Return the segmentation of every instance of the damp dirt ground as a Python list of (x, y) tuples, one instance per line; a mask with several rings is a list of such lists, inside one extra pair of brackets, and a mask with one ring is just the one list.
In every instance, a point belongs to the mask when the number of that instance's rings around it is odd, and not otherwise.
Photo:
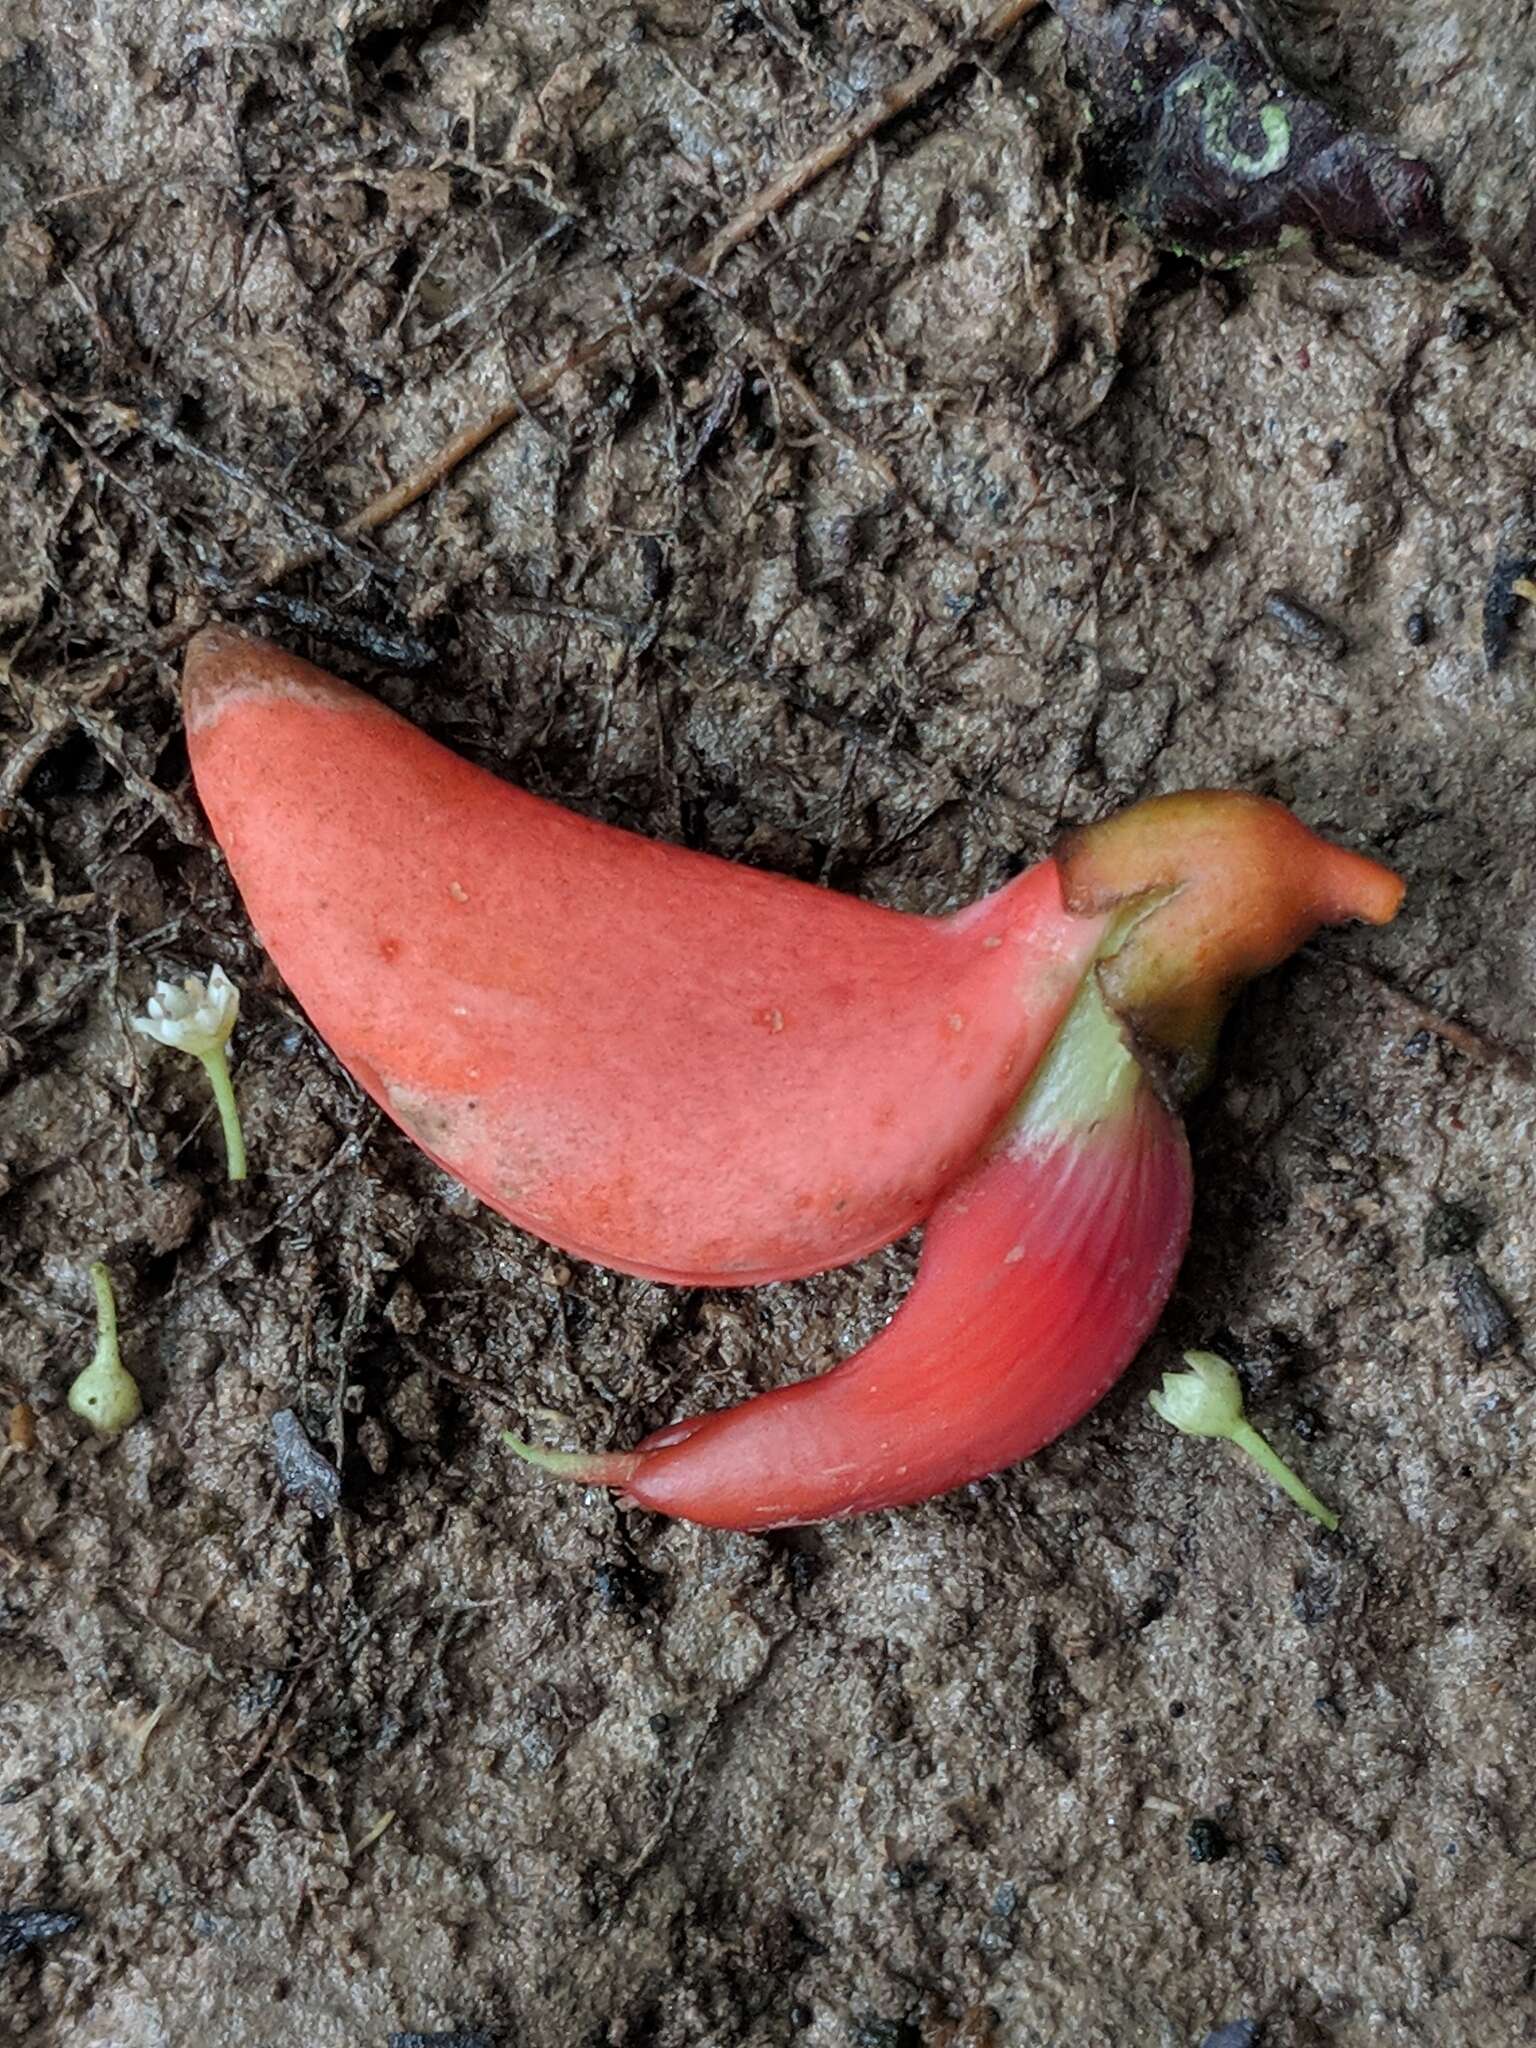
[[(70, 2048), (349, 2048), (453, 2028), (507, 2048), (1183, 2048), (1242, 2020), (1268, 2048), (1499, 2048), (1536, 2038), (1533, 1443), (1536, 619), (1485, 666), (1483, 594), (1536, 475), (1536, 49), (1530, 5), (1411, 0), (1273, 15), (1278, 50), (1341, 107), (1435, 161), (1474, 257), (1456, 280), (1304, 251), (1221, 275), (1147, 249), (1083, 185), (1080, 107), (1049, 15), (946, 84), (654, 317), (641, 297), (792, 155), (958, 33), (947, 5), (462, 0), (7, 0), (0, 8), (0, 897), (0, 1397), (35, 1414), (33, 1447), (0, 1449), (0, 1905), (78, 1918), (0, 1965), (0, 2034)], [(358, 1097), (264, 962), (190, 793), (175, 692), (180, 642), (222, 614), (371, 687), (451, 745), (591, 815), (913, 909), (942, 909), (995, 885), (1075, 823), (1153, 790), (1214, 781), (1268, 791), (1406, 874), (1407, 908), (1390, 931), (1328, 933), (1242, 999), (1191, 1129), (1200, 1191), (1191, 1255), (1157, 1337), (1097, 1414), (1029, 1465), (923, 1508), (775, 1538), (727, 1537), (632, 1514), (509, 1465), (499, 1427), (600, 1446), (819, 1366), (880, 1326), (912, 1271), (910, 1243), (836, 1276), (736, 1295), (647, 1286), (556, 1256), (464, 1197)], [(255, 1173), (229, 1188), (198, 1075), (127, 1031), (155, 976), (217, 961), (244, 987), (237, 1070)], [(1241, 1365), (1254, 1419), (1346, 1519), (1324, 1536), (1216, 1445), (1172, 1437), (1146, 1410), (1146, 1390), (1194, 1342)], [(351, 548), (328, 539), (384, 485), (562, 351), (626, 321), (614, 345), (417, 507)], [(86, 1439), (61, 1398), (89, 1346), (87, 1263), (109, 1262), (146, 1417), (108, 1448)], [(341, 1471), (340, 1509), (324, 1520), (279, 1486), (272, 1416), (285, 1409)], [(1338, 628), (1343, 652), (1289, 637), (1264, 611), (1280, 588)]]

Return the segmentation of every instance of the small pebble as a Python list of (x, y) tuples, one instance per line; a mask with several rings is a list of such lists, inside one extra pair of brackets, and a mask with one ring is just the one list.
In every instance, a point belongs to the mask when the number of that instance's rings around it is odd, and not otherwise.
[(284, 1408), (271, 1417), (277, 1476), (285, 1492), (308, 1507), (317, 1518), (329, 1517), (339, 1504), (341, 1483), (338, 1471), (310, 1442), (293, 1410)]
[(1426, 644), (1431, 637), (1432, 627), (1428, 614), (1421, 610), (1415, 610), (1406, 617), (1404, 631), (1409, 644), (1416, 647)]

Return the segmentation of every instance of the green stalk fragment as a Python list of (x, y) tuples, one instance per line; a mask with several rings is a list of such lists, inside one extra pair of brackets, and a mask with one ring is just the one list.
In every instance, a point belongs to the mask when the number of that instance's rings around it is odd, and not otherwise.
[(1183, 1354), (1189, 1373), (1164, 1375), (1162, 1388), (1149, 1395), (1150, 1404), (1159, 1417), (1184, 1434), (1223, 1437), (1250, 1456), (1295, 1503), (1329, 1530), (1337, 1529), (1339, 1518), (1313, 1495), (1245, 1418), (1241, 1384), (1231, 1364), (1211, 1352), (1191, 1351)]
[(115, 1436), (137, 1420), (143, 1410), (139, 1386), (121, 1363), (115, 1302), (108, 1269), (98, 1261), (90, 1266), (90, 1276), (95, 1294), (98, 1336), (92, 1361), (73, 1381), (66, 1400), (71, 1411), (103, 1437)]
[(206, 1070), (223, 1127), (229, 1180), (244, 1181), (247, 1170), (245, 1145), (226, 1050), (239, 1011), (239, 991), (218, 964), (206, 981), (188, 976), (180, 986), (162, 979), (147, 1004), (147, 1015), (132, 1020), (134, 1030), (160, 1043), (195, 1056)]
[(633, 1475), (639, 1461), (633, 1453), (574, 1453), (547, 1449), (531, 1444), (511, 1431), (503, 1431), (502, 1442), (525, 1462), (552, 1475), (581, 1483), (620, 1485)]

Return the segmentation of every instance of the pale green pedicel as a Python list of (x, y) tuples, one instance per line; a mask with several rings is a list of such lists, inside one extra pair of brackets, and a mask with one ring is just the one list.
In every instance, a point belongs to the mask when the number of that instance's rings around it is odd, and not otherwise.
[(66, 1400), (71, 1411), (103, 1436), (115, 1436), (135, 1421), (143, 1411), (139, 1386), (121, 1363), (115, 1302), (107, 1267), (96, 1261), (89, 1269), (96, 1300), (97, 1342), (91, 1363), (75, 1378)]
[(1162, 1389), (1149, 1395), (1150, 1406), (1164, 1420), (1183, 1433), (1225, 1438), (1249, 1455), (1302, 1509), (1332, 1531), (1340, 1520), (1311, 1493), (1245, 1418), (1240, 1380), (1231, 1365), (1214, 1353), (1193, 1351), (1183, 1354), (1189, 1373), (1164, 1375)]

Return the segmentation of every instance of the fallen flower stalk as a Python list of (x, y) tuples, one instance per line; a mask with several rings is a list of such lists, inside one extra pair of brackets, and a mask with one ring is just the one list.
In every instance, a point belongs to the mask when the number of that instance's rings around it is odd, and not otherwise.
[(920, 1274), (903, 1309), (865, 1351), (822, 1377), (659, 1432), (634, 1452), (595, 1458), (537, 1452), (545, 1467), (691, 1519), (753, 1529), (917, 1500), (1025, 1457), (1087, 1411), (1129, 1361), (1160, 1312), (1188, 1236), (1190, 1171), (1176, 1108), (1206, 1077), (1222, 1015), (1237, 985), (1288, 956), (1321, 922), (1393, 916), (1402, 885), (1378, 864), (1324, 843), (1276, 803), (1222, 790), (1156, 798), (1084, 831), (989, 898), (944, 918), (910, 917), (589, 822), (475, 769), (361, 693), (265, 644), (216, 629), (190, 646), (183, 692), (196, 785), (259, 934), (317, 1027), (355, 1078), (424, 1149), (502, 1213), (563, 1248), (651, 1278), (719, 1286), (782, 1279), (846, 1263), (926, 1221)]
[(91, 1363), (72, 1381), (66, 1401), (72, 1412), (102, 1436), (116, 1436), (137, 1420), (143, 1410), (139, 1386), (122, 1364), (118, 1338), (116, 1304), (107, 1267), (95, 1261), (89, 1270), (96, 1303), (97, 1342)]
[(131, 1019), (133, 1030), (163, 1045), (198, 1058), (207, 1073), (220, 1117), (225, 1142), (228, 1179), (233, 1182), (244, 1181), (247, 1171), (246, 1148), (228, 1063), (227, 1046), (238, 1015), (239, 991), (219, 964), (206, 980), (190, 975), (180, 985), (161, 979), (146, 1006), (146, 1016)]
[(1182, 1433), (1223, 1438), (1245, 1453), (1307, 1513), (1331, 1531), (1338, 1527), (1339, 1517), (1320, 1502), (1245, 1418), (1241, 1383), (1233, 1367), (1215, 1353), (1188, 1350), (1183, 1359), (1190, 1370), (1183, 1374), (1165, 1374), (1162, 1387), (1147, 1397), (1156, 1414)]

